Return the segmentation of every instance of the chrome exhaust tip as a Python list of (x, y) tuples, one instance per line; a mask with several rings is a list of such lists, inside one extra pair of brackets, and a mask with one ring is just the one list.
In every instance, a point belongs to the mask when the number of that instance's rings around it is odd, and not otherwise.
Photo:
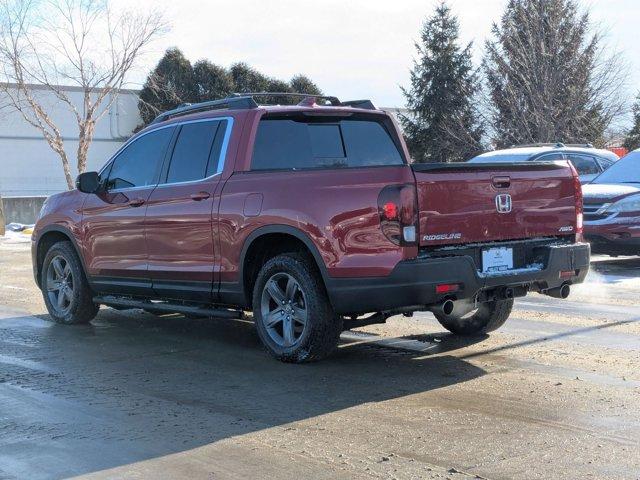
[(544, 291), (544, 294), (555, 298), (566, 299), (570, 294), (570, 284), (563, 284), (562, 286), (551, 289)]
[(442, 312), (446, 315), (451, 315), (453, 312), (455, 305), (453, 301), (451, 300), (447, 300), (442, 304), (441, 309), (442, 307)]
[(430, 311), (437, 314), (449, 316), (453, 313), (456, 304), (452, 300), (448, 299), (442, 303), (438, 304), (428, 307), (428, 311)]

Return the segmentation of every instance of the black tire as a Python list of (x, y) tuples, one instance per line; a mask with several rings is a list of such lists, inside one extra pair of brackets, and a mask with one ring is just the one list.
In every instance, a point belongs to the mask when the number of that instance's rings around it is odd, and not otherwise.
[(435, 314), (436, 318), (442, 326), (454, 334), (466, 336), (484, 334), (495, 330), (501, 327), (506, 321), (511, 313), (514, 302), (514, 299), (508, 299), (482, 303), (473, 315), (458, 317)]
[[(298, 253), (289, 253), (279, 255), (267, 261), (260, 270), (255, 281), (252, 300), (254, 321), (258, 335), (267, 351), (278, 360), (290, 363), (299, 363), (317, 361), (332, 353), (337, 346), (342, 328), (342, 321), (333, 311), (321, 278), (312, 260)], [(296, 327), (295, 319), (291, 321), (292, 331), (296, 328), (303, 329), (293, 344), (287, 345), (283, 332), (281, 342), (273, 338), (279, 336), (276, 332), (277, 326), (267, 327), (268, 316), (275, 313), (279, 306), (266, 290), (267, 282), (273, 283), (280, 276), (286, 280), (291, 277), (297, 284), (298, 305), (305, 313), (305, 324), (301, 327)], [(273, 305), (273, 311), (263, 316), (264, 295), (268, 298), (267, 303)], [(284, 332), (285, 324), (283, 319), (281, 330)], [(277, 313), (286, 314), (281, 308)], [(296, 316), (292, 309), (292, 317)], [(291, 338), (296, 337), (294, 332)]]
[[(100, 305), (94, 303), (92, 299), (93, 295), (89, 286), (81, 263), (72, 244), (68, 240), (54, 244), (45, 255), (41, 273), (41, 288), (46, 307), (51, 318), (58, 323), (65, 324), (81, 324), (90, 322), (97, 314)], [(63, 265), (66, 272), (68, 266), (69, 275), (65, 277), (64, 285), (69, 286), (68, 293), (62, 294), (60, 289), (51, 291), (49, 288), (54, 285), (59, 286), (61, 282), (49, 275), (55, 275), (55, 269), (51, 262), (56, 262), (57, 266)], [(61, 305), (57, 300), (61, 294), (63, 298)]]

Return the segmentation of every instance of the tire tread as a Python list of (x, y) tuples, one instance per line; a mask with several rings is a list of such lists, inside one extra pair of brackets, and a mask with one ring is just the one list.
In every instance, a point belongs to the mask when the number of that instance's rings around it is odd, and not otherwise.
[[(93, 294), (90, 288), (80, 260), (76, 252), (74, 247), (70, 241), (61, 241), (52, 245), (45, 255), (41, 275), (41, 285), (43, 285), (43, 297), (51, 318), (57, 323), (66, 324), (83, 324), (88, 323), (98, 314), (99, 306), (93, 302)], [(61, 254), (72, 266), (74, 278), (78, 287), (76, 292), (74, 287), (74, 292), (76, 304), (73, 309), (64, 316), (56, 315), (55, 311), (49, 304), (48, 296), (45, 289), (46, 283), (46, 273), (48, 264), (52, 257), (57, 254)]]
[[(314, 362), (322, 359), (331, 354), (336, 348), (342, 328), (341, 319), (335, 315), (329, 301), (323, 282), (313, 262), (303, 254), (296, 251), (275, 256), (266, 262), (259, 271), (254, 285), (253, 300), (253, 307), (256, 329), (265, 349), (275, 358), (285, 363), (299, 363)], [(270, 346), (268, 335), (261, 330), (258, 318), (263, 284), (277, 271), (284, 271), (294, 273), (306, 289), (305, 293), (308, 304), (315, 306), (311, 313), (315, 320), (308, 319), (311, 330), (304, 342), (292, 351), (276, 349)]]

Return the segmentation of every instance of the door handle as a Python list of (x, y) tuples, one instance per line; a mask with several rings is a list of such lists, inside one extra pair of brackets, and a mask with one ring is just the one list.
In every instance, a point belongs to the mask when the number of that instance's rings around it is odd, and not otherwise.
[(129, 201), (129, 206), (134, 207), (138, 207), (144, 204), (145, 202), (145, 200), (141, 198), (137, 198)]
[(192, 200), (199, 201), (207, 199), (210, 197), (210, 193), (209, 193), (205, 191), (200, 192), (189, 195)]

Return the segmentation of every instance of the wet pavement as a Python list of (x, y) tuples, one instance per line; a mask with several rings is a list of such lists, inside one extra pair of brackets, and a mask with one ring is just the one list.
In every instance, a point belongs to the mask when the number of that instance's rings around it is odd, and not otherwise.
[(0, 479), (45, 479), (81, 476), (100, 478), (455, 478), (593, 478), (640, 479), (640, 284), (640, 260), (597, 258), (590, 279), (566, 301), (533, 295), (519, 301), (512, 317), (502, 329), (486, 337), (459, 340), (442, 330), (430, 314), (393, 318), (387, 324), (344, 333), (338, 352), (321, 363), (300, 366), (279, 364), (263, 352), (250, 321), (192, 320), (176, 315), (157, 317), (137, 311), (119, 311), (103, 308), (91, 325), (65, 327), (49, 322), (31, 277), (27, 246), (0, 242)]

